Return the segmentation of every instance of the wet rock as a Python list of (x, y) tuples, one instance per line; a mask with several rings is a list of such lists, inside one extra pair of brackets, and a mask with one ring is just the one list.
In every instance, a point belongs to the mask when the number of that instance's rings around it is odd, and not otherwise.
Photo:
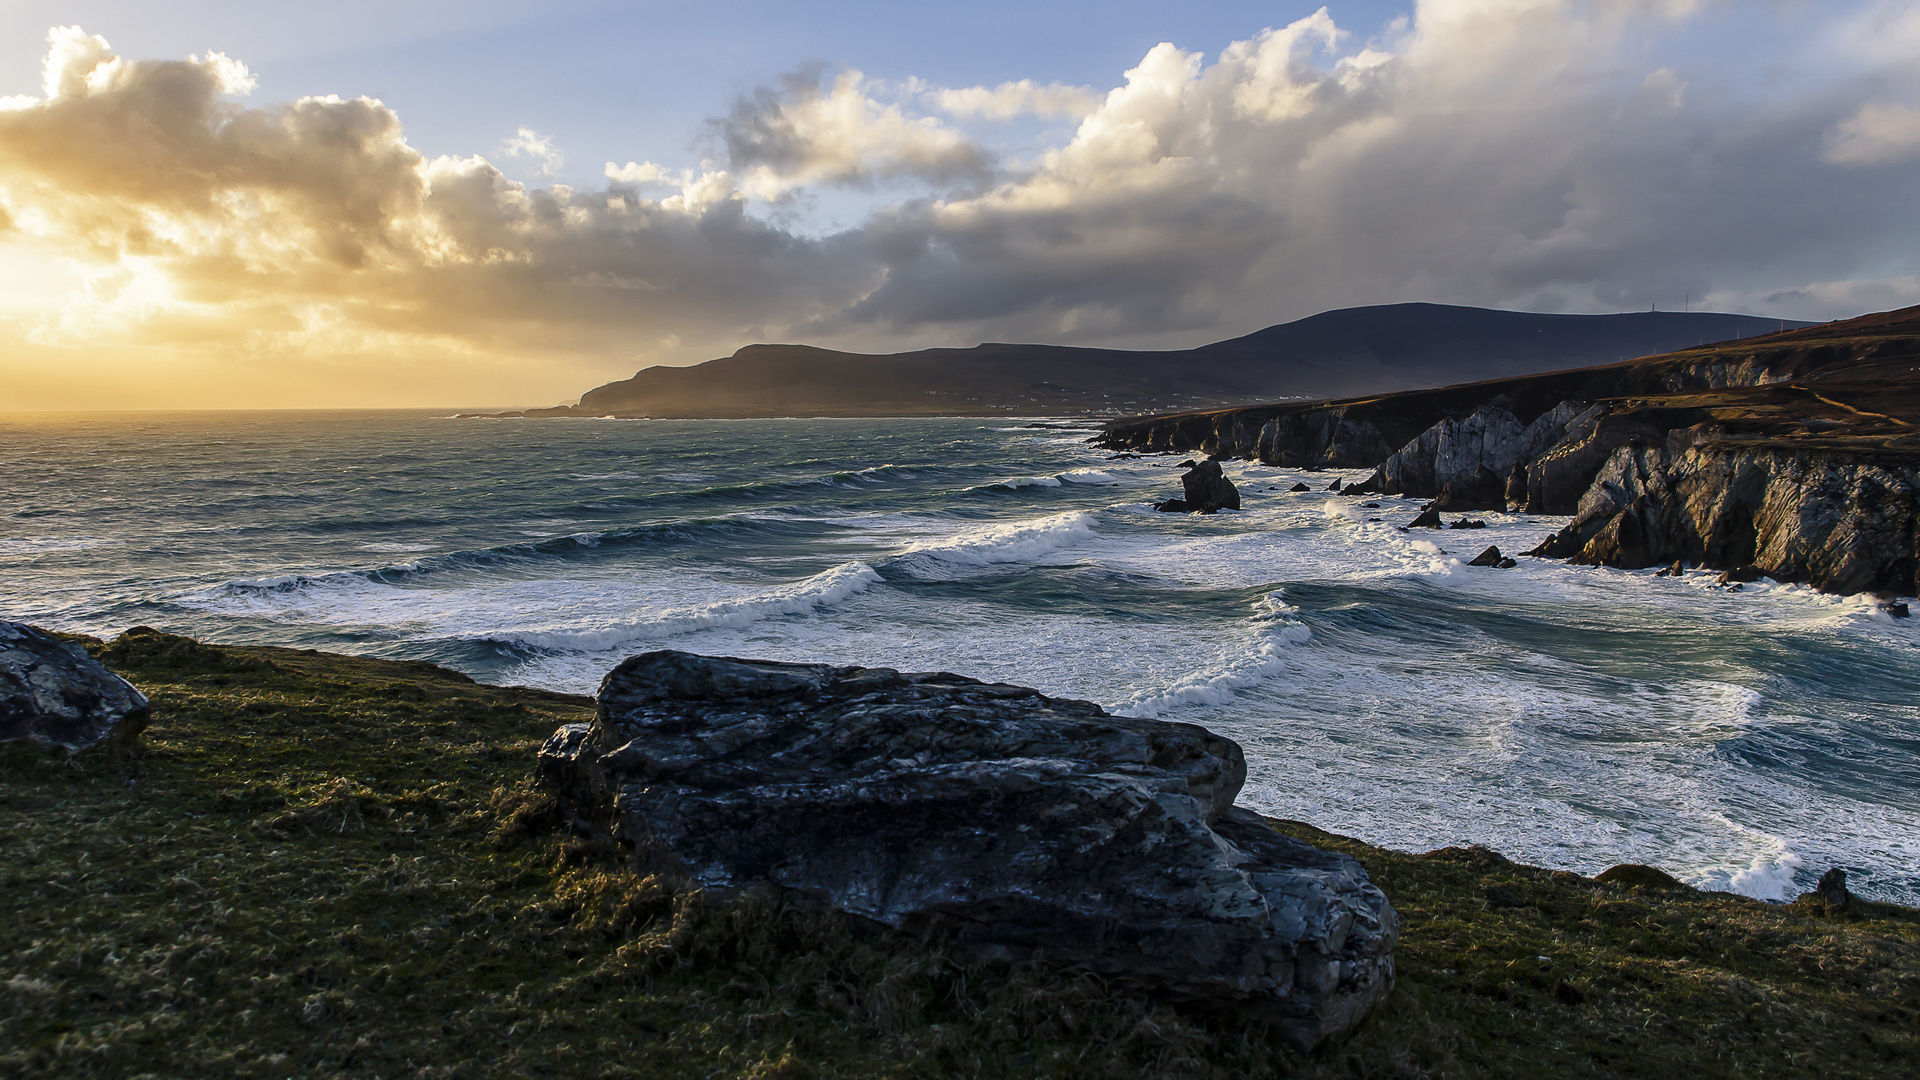
[(1298, 493), (1307, 492), (1311, 490), (1307, 484), (1303, 483), (1297, 483), (1287, 490), (1292, 493)]
[(1377, 502), (1368, 502), (1361, 504), (1362, 508), (1371, 509), (1377, 509), (1381, 508), (1381, 504)]
[(1484, 529), (1488, 526), (1484, 520), (1471, 520), (1462, 518), (1454, 521), (1448, 528), (1452, 530)]
[(1286, 838), (1232, 803), (1246, 776), (1239, 746), (1196, 726), (1111, 716), (1095, 705), (948, 674), (763, 662), (656, 652), (630, 658), (605, 677), (593, 723), (562, 727), (541, 751), (542, 779), (584, 816), (608, 820), (641, 868), (678, 877), (718, 895), (766, 889), (904, 931), (941, 936), (963, 948), (1041, 955), (1190, 998), (1231, 1002), (1262, 1011), (1295, 1046), (1310, 1046), (1357, 1023), (1391, 988), (1398, 919), (1358, 862)]
[(1338, 493), (1342, 491), (1342, 480), (1336, 477), (1327, 488), (1326, 490), (1330, 492)]
[(1483, 567), (1497, 567), (1503, 560), (1502, 554), (1497, 546), (1489, 546), (1486, 550), (1469, 562), (1468, 566)]
[(1190, 511), (1209, 515), (1222, 509), (1241, 509), (1240, 495), (1232, 481), (1226, 477), (1217, 461), (1207, 460), (1194, 465), (1181, 478), (1184, 491), (1182, 500)]
[(1744, 564), (1724, 571), (1716, 580), (1721, 585), (1756, 582), (1764, 576), (1763, 572), (1758, 566), (1751, 564)]
[(1655, 575), (1658, 577), (1680, 577), (1684, 575), (1684, 565), (1682, 561), (1677, 560), (1670, 566), (1662, 569)]
[(1153, 505), (1159, 512), (1179, 513), (1191, 512), (1193, 508), (1186, 501), (1179, 499), (1171, 499)]
[(1519, 565), (1516, 560), (1510, 557), (1500, 559), (1495, 565), (1498, 569), (1511, 569), (1515, 568)]
[(25, 623), (0, 622), (0, 742), (26, 741), (77, 751), (103, 743), (114, 748), (129, 747), (150, 718), (150, 703), (140, 691), (104, 667), (81, 648)]
[(1408, 523), (1406, 529), (1421, 528), (1442, 529), (1443, 525), (1438, 507), (1429, 503), (1415, 519)]
[(1890, 617), (1897, 619), (1909, 618), (1910, 614), (1909, 604), (1903, 602), (1892, 602), (1885, 605), (1884, 609)]
[(1853, 907), (1853, 898), (1846, 886), (1846, 875), (1844, 870), (1836, 867), (1828, 870), (1817, 883), (1815, 894), (1825, 905), (1829, 914), (1844, 913)]

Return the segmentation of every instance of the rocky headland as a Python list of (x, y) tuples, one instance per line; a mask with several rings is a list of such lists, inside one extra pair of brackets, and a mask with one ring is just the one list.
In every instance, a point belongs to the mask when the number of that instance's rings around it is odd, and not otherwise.
[(1629, 569), (1681, 563), (1808, 583), (1827, 591), (1914, 594), (1920, 581), (1920, 308), (1909, 308), (1595, 367), (1377, 396), (1137, 417), (1109, 422), (1096, 442), (1113, 450), (1203, 454), (1294, 467), (1374, 468), (1373, 476), (1346, 491), (1432, 498), (1437, 510), (1497, 509), (1573, 516), (1569, 525), (1530, 554)]

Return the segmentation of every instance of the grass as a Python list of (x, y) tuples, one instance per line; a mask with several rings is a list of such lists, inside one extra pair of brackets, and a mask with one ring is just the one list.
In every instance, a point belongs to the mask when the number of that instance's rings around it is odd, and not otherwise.
[(137, 754), (64, 757), (15, 746), (0, 759), (0, 1077), (817, 1077), (1020, 1076), (1593, 1077), (1916, 1076), (1920, 1060), (1920, 911), (1875, 905), (1853, 916), (1650, 884), (1605, 883), (1510, 863), (1483, 849), (1397, 854), (1288, 822), (1277, 828), (1362, 859), (1404, 919), (1397, 992), (1352, 1038), (1301, 1057), (1235, 1013), (1155, 1000), (1046, 963), (986, 965), (951, 956), (937, 944), (869, 932), (765, 898), (718, 906), (626, 869), (615, 851), (553, 831), (554, 806), (527, 783), (536, 746), (555, 726), (590, 715), (587, 699), (478, 685), (443, 669), (288, 650), (208, 646), (152, 632), (89, 647), (152, 697), (156, 716)]

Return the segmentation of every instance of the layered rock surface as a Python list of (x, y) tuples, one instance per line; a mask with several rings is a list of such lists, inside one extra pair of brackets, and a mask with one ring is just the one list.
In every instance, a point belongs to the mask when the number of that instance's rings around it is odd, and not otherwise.
[(1808, 582), (1827, 590), (1916, 592), (1913, 511), (1920, 491), (1920, 307), (1600, 367), (1377, 397), (1115, 421), (1097, 441), (1112, 448), (1206, 452), (1286, 466), (1378, 467), (1371, 479), (1346, 489), (1425, 497), (1447, 510), (1500, 508), (1577, 516), (1567, 530), (1531, 553), (1631, 568), (1683, 560), (1722, 570), (1752, 563), (1776, 579)]
[(33, 626), (0, 620), (0, 743), (26, 741), (78, 751), (100, 743), (122, 747), (145, 727), (150, 711), (148, 700), (141, 692), (92, 658), (84, 650)]
[(593, 724), (562, 727), (541, 752), (541, 774), (583, 818), (607, 820), (643, 869), (677, 875), (718, 893), (769, 887), (897, 929), (943, 936), (971, 948), (1039, 953), (1189, 997), (1235, 1001), (1265, 1011), (1292, 1042), (1307, 1047), (1356, 1023), (1391, 988), (1398, 921), (1389, 903), (1354, 860), (1292, 841), (1232, 804), (1246, 776), (1239, 746), (1196, 726), (1111, 716), (1095, 705), (947, 674), (734, 660), (663, 651), (629, 658), (605, 678)]

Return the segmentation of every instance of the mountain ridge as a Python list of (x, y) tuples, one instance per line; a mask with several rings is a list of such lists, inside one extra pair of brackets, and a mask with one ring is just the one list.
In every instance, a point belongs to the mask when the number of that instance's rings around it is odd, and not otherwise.
[(1185, 350), (1127, 350), (1039, 344), (997, 343), (886, 354), (853, 353), (807, 345), (753, 343), (725, 357), (686, 367), (651, 367), (585, 392), (577, 405), (502, 414), (508, 416), (607, 416), (671, 418), (744, 418), (786, 416), (1118, 414), (1288, 399), (1329, 398), (1536, 373), (1651, 355), (1710, 341), (1748, 337), (1806, 322), (1717, 313), (1640, 312), (1598, 315), (1545, 314), (1422, 303), (1338, 309)]

